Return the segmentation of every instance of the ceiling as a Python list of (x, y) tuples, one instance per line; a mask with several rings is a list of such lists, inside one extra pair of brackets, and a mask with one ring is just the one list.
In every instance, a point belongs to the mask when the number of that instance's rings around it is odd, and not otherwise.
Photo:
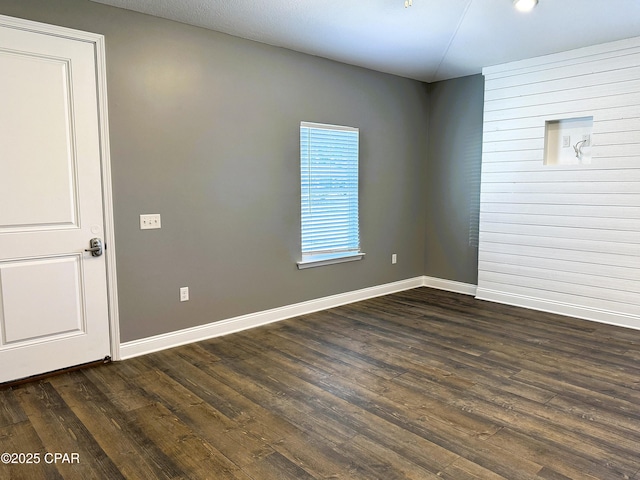
[(91, 0), (197, 26), (252, 40), (371, 69), (428, 82), (480, 73), (483, 67), (636, 36), (640, 36), (640, 0), (541, 0), (535, 10), (527, 14), (517, 11), (510, 0), (413, 0), (413, 5), (405, 9), (404, 0)]

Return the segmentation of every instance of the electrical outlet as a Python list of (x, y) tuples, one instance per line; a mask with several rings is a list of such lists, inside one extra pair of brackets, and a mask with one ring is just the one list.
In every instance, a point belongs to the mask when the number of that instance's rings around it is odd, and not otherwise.
[(562, 145), (564, 149), (565, 148), (570, 147), (571, 145), (570, 135), (566, 135), (562, 137), (563, 141)]
[(591, 143), (591, 139), (589, 134), (586, 134), (582, 136), (582, 138), (584, 142), (583, 146), (585, 147), (589, 147)]
[(181, 302), (188, 301), (189, 299), (189, 288), (187, 287), (180, 287), (180, 300)]
[(395, 254), (392, 254), (391, 261), (392, 264), (396, 264), (397, 262), (397, 254), (393, 253)]
[(140, 214), (140, 229), (161, 229), (161, 218), (160, 214)]

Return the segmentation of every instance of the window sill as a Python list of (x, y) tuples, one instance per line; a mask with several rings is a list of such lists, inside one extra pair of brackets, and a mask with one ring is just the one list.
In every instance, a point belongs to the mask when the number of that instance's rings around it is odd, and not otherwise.
[(355, 261), (361, 260), (365, 255), (365, 253), (359, 252), (358, 253), (338, 254), (329, 254), (310, 256), (301, 261), (297, 262), (298, 269), (304, 269), (340, 263)]

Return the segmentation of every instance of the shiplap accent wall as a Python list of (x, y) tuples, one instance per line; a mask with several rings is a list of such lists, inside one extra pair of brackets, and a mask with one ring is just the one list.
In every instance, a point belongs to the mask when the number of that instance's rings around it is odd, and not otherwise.
[[(512, 304), (636, 328), (640, 328), (640, 41), (640, 37), (492, 67), (484, 69), (485, 91), (480, 219), (478, 298)], [(590, 165), (544, 165), (545, 122), (549, 121), (594, 116)]]

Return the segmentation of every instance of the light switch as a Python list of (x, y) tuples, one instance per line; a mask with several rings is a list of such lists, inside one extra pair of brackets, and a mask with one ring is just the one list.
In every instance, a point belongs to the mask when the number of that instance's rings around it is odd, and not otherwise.
[(161, 229), (161, 218), (160, 214), (140, 214), (140, 229)]

